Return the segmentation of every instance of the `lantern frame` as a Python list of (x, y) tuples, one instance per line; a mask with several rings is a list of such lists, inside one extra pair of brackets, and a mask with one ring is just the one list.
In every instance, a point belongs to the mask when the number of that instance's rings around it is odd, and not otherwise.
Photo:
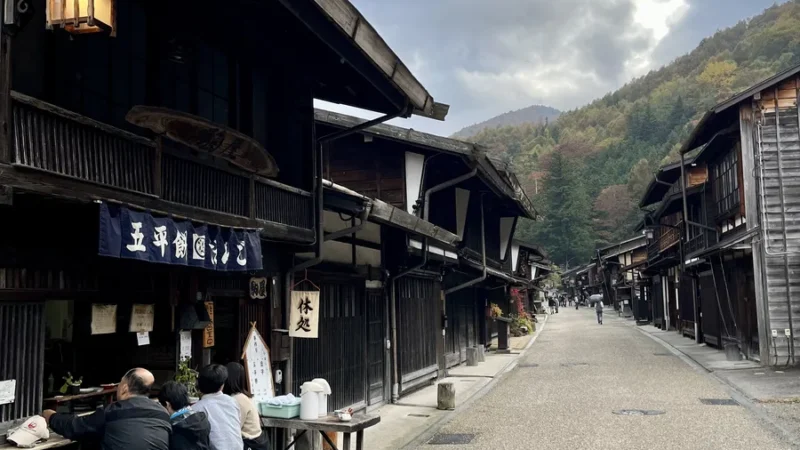
[[(107, 31), (112, 37), (116, 35), (116, 0), (46, 0), (46, 29), (60, 27), (72, 34), (82, 34), (95, 33)], [(97, 3), (107, 3), (109, 18), (104, 21), (95, 15)], [(69, 17), (67, 13), (68, 10), (72, 12)], [(85, 5), (85, 12), (81, 9)]]

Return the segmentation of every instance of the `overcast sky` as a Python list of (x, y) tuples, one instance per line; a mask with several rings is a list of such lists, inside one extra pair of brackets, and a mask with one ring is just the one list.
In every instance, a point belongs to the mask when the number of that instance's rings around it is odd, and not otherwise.
[[(690, 51), (705, 37), (742, 19), (756, 15), (776, 1), (772, 0), (374, 0), (351, 0), (434, 97), (436, 101), (452, 105), (445, 123), (419, 117), (390, 123), (447, 136), (464, 127), (508, 111), (536, 104), (542, 104), (565, 110), (576, 108), (617, 88), (634, 77), (643, 75)], [(318, 101), (318, 106), (367, 118), (376, 117), (373, 113)]]

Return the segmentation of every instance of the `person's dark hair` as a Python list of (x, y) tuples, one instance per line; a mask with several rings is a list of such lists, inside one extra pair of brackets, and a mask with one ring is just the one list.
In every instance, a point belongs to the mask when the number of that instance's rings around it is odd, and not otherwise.
[(136, 372), (137, 369), (131, 369), (123, 376), (123, 380), (125, 381), (128, 387), (128, 391), (131, 395), (138, 396), (148, 395), (152, 387), (152, 383), (146, 383)]
[(166, 407), (168, 401), (173, 410), (177, 411), (190, 405), (188, 390), (185, 385), (173, 381), (169, 381), (162, 386), (157, 399), (162, 406)]
[(203, 394), (209, 394), (219, 392), (224, 385), (228, 377), (228, 371), (224, 366), (217, 364), (211, 364), (204, 367), (199, 371), (197, 382), (198, 390)]
[(225, 383), (223, 390), (224, 393), (228, 395), (233, 395), (241, 393), (249, 397), (252, 397), (252, 395), (247, 387), (247, 382), (245, 368), (239, 362), (232, 362), (225, 365), (228, 372), (228, 378)]

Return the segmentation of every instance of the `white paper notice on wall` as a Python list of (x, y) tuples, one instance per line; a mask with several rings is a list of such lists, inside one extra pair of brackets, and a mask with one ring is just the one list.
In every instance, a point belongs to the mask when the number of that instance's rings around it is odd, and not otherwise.
[(91, 334), (93, 335), (112, 334), (116, 332), (117, 313), (117, 305), (93, 304), (92, 309)]
[(191, 331), (180, 331), (180, 360), (190, 359), (192, 351), (192, 342)]
[(320, 291), (291, 291), (291, 305), (289, 329), (289, 336), (299, 338), (318, 338), (318, 332), (319, 306)]
[(138, 346), (142, 346), (151, 344), (150, 343), (149, 332), (143, 331), (145, 332), (137, 332), (137, 340)]
[(16, 380), (12, 379), (13, 380), (8, 380), (0, 381), (0, 405), (7, 404), (12, 404), (15, 402)]
[(154, 312), (154, 305), (140, 304), (134, 304), (132, 308), (132, 312), (129, 331), (132, 332), (153, 332)]

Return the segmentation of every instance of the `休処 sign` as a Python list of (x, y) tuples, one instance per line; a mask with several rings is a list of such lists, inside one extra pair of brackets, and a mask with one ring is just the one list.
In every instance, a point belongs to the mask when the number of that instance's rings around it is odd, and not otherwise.
[(320, 291), (291, 291), (291, 304), (289, 330), (289, 336), (297, 338), (318, 338), (319, 308)]
[(258, 231), (250, 230), (243, 231), (208, 225), (195, 226), (191, 221), (177, 221), (167, 217), (159, 218), (145, 212), (134, 211), (125, 207), (110, 205), (103, 203), (100, 208), (99, 246), (98, 253), (105, 256), (203, 268), (218, 271), (250, 271), (262, 269), (261, 241)]

